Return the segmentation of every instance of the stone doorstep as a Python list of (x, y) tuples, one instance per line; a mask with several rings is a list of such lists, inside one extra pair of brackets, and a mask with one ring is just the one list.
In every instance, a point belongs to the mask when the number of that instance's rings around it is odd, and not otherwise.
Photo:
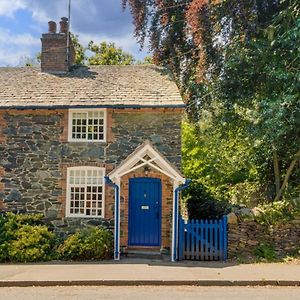
[(131, 258), (151, 259), (165, 260), (169, 260), (171, 258), (170, 257), (164, 250), (159, 247), (128, 247), (124, 248), (121, 255), (124, 257)]

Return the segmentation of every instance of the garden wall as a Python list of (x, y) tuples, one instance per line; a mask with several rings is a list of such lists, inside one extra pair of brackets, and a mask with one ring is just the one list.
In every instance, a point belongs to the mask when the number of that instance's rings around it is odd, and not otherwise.
[(258, 224), (255, 220), (242, 220), (237, 217), (239, 216), (234, 216), (234, 213), (231, 213), (228, 219), (228, 244), (229, 258), (234, 259), (255, 259), (256, 255), (257, 249), (262, 247), (262, 245), (267, 245), (274, 249), (277, 258), (282, 258), (291, 255), (299, 254), (300, 246), (300, 218), (281, 224), (271, 226)]

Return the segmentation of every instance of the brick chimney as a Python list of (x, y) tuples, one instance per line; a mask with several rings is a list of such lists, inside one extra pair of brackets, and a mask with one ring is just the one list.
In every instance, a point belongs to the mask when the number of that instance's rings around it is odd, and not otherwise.
[[(75, 62), (75, 50), (71, 40), (70, 35), (68, 36), (68, 18), (62, 18), (60, 22), (60, 31), (61, 32), (57, 33), (57, 24), (53, 21), (48, 22), (49, 28), (48, 33), (43, 34), (41, 40), (42, 44), (41, 59), (41, 71), (49, 73), (64, 73), (69, 71)], [(67, 45), (67, 37), (69, 40), (69, 52)]]

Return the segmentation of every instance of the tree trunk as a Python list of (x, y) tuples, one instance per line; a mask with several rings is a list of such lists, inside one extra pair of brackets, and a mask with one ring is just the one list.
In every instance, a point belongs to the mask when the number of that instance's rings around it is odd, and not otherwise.
[(273, 149), (273, 163), (275, 179), (276, 194), (277, 196), (280, 190), (280, 173), (279, 164), (278, 153), (274, 146)]
[(280, 200), (287, 185), (290, 177), (296, 164), (300, 157), (300, 148), (295, 155), (294, 158), (291, 163), (288, 169), (287, 170), (286, 174), (280, 189), (275, 198), (274, 201), (276, 201)]

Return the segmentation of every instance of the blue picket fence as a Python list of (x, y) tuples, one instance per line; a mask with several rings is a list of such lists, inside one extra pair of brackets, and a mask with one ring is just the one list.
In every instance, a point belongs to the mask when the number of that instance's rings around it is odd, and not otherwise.
[(227, 258), (227, 216), (225, 216), (219, 220), (194, 220), (184, 221), (180, 216), (179, 221), (179, 227), (178, 254), (179, 260), (199, 260), (203, 261), (224, 260), (224, 262)]

